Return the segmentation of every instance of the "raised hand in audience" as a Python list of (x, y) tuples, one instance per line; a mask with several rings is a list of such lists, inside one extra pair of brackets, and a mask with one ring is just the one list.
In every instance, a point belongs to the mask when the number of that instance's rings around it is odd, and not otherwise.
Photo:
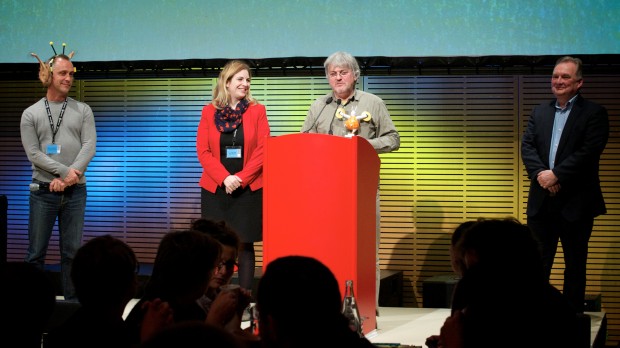
[(140, 336), (142, 342), (146, 341), (152, 337), (157, 333), (168, 327), (174, 323), (173, 311), (169, 304), (156, 297), (154, 300), (146, 301), (141, 304), (141, 307), (144, 312), (144, 316), (142, 322)]

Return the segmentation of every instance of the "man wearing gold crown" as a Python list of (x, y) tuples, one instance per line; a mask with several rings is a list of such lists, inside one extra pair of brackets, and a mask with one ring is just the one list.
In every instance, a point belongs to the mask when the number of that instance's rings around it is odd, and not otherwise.
[(68, 96), (73, 83), (75, 70), (71, 58), (74, 54), (65, 55), (63, 43), (63, 53), (54, 55), (49, 61), (43, 62), (34, 54), (40, 64), (39, 78), (47, 91), (46, 96), (29, 107), (23, 112), (20, 127), (22, 144), (32, 166), (33, 173), (29, 203), (29, 225), (28, 230), (29, 244), (25, 261), (43, 268), (53, 227), (58, 219), (61, 262), (61, 282), (65, 299), (74, 299), (75, 295), (70, 276), (72, 260), (81, 243), (82, 237), (87, 193), (85, 172), (96, 151), (96, 132), (93, 112), (87, 104), (74, 100)]

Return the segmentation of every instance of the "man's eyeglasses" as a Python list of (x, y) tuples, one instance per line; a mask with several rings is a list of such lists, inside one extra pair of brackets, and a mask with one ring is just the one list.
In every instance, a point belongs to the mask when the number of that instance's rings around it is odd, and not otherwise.
[(234, 269), (234, 268), (238, 266), (238, 265), (235, 260), (231, 260), (224, 262), (220, 262), (216, 267), (218, 271), (221, 271), (224, 267), (228, 270)]

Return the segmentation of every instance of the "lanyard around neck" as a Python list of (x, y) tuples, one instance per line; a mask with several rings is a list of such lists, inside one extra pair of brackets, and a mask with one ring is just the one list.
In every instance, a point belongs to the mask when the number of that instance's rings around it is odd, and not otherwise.
[(235, 146), (236, 140), (236, 136), (238, 128), (237, 127), (234, 131), (232, 141), (232, 146)]
[(58, 131), (62, 121), (67, 104), (67, 99), (64, 100), (59, 116), (57, 123), (56, 128), (54, 129), (52, 113), (51, 112), (47, 98), (44, 98), (45, 106), (49, 121), (51, 130), (52, 130), (52, 144), (55, 144), (55, 137)]

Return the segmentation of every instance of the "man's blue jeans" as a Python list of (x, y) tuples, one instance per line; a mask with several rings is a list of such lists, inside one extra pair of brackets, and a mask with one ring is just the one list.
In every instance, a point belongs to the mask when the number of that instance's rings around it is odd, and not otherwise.
[(59, 239), (61, 262), (61, 282), (65, 299), (75, 299), (74, 288), (70, 278), (71, 266), (77, 249), (81, 246), (87, 193), (86, 184), (77, 184), (68, 188), (63, 192), (51, 192), (47, 190), (41, 190), (30, 192), (29, 207), (30, 205), (28, 230), (29, 244), (25, 261), (36, 264), (39, 268), (43, 269), (51, 235), (56, 220), (58, 220)]

